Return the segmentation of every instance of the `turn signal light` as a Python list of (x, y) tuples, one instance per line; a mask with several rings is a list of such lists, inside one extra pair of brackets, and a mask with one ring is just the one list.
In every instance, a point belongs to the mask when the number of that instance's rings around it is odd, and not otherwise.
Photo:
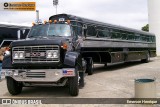
[(61, 47), (61, 48), (66, 49), (68, 48), (68, 46), (65, 42)]
[(57, 23), (57, 20), (54, 20), (54, 23)]
[(49, 23), (52, 23), (52, 20), (49, 20)]
[(48, 22), (45, 20), (44, 23), (45, 24)]
[(32, 26), (35, 26), (35, 23), (33, 21)]

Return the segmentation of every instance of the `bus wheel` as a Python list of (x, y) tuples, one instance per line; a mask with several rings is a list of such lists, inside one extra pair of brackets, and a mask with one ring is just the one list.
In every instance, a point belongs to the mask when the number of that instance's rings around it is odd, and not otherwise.
[(74, 77), (70, 77), (69, 80), (69, 92), (71, 96), (77, 96), (79, 92), (78, 79), (79, 81), (78, 77), (79, 79), (78, 72), (78, 68), (76, 65), (75, 70), (75, 76)]
[(7, 83), (7, 87), (10, 94), (15, 95), (17, 95), (21, 93), (22, 89), (22, 85), (23, 84), (19, 83), (12, 78), (11, 77), (7, 77), (6, 79)]
[(80, 87), (84, 87), (84, 72), (80, 72), (79, 75), (80, 76), (79, 85)]
[(86, 72), (87, 70), (88, 75), (92, 75), (93, 74), (94, 64), (92, 58), (89, 58), (91, 59), (87, 61), (87, 67)]
[(141, 62), (146, 63), (148, 63), (150, 60), (150, 56), (149, 51), (146, 56), (146, 59), (142, 59)]

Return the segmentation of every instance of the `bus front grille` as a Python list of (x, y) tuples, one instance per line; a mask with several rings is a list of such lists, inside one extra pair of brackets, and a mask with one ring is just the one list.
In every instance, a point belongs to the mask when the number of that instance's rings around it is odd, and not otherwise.
[[(33, 63), (44, 62), (48, 63), (46, 62), (59, 62), (60, 58), (59, 57), (57, 58), (46, 58), (46, 51), (51, 50), (51, 51), (55, 50), (58, 51), (58, 55), (59, 53), (59, 46), (57, 45), (47, 45), (43, 46), (29, 46), (13, 47), (12, 50), (12, 59), (13, 63)], [(24, 58), (18, 58), (20, 59), (16, 58), (18, 59), (13, 58), (13, 53), (15, 52), (23, 52), (24, 54)], [(60, 56), (59, 54), (58, 56)]]

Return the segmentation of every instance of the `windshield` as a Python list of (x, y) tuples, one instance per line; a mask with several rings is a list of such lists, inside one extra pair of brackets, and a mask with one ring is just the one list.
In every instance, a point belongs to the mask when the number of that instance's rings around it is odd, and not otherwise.
[(71, 36), (71, 33), (70, 26), (65, 24), (44, 24), (46, 25), (41, 25), (33, 26), (28, 36), (28, 37), (32, 37), (45, 36), (67, 36), (65, 37), (70, 36)]

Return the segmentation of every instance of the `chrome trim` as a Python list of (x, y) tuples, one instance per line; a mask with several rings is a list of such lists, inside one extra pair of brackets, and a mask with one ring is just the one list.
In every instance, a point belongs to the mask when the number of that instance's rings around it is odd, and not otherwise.
[[(23, 59), (13, 59), (13, 53), (12, 55), (12, 59), (13, 63), (30, 63), (43, 62), (47, 62), (45, 63), (50, 62), (59, 62), (60, 60), (60, 47), (57, 45), (42, 45), (40, 46), (23, 46), (13, 47), (12, 49), (12, 53), (15, 51), (24, 51), (25, 53), (26, 54), (28, 53), (31, 54), (35, 52), (35, 53), (39, 54), (44, 53), (45, 55), (43, 56), (36, 55), (34, 56), (27, 56), (25, 55), (25, 58)], [(46, 58), (46, 52), (48, 50), (58, 50), (58, 58), (49, 58), (51, 59)]]
[[(45, 82), (43, 83), (48, 82), (56, 82), (60, 80), (61, 78), (66, 77), (66, 78), (69, 77), (74, 77), (75, 75), (75, 68), (65, 68), (61, 69), (35, 69), (37, 70), (31, 69), (3, 69), (4, 74), (5, 72), (5, 76), (7, 76), (11, 77), (15, 80), (21, 82)], [(65, 70), (73, 70), (73, 75), (67, 75), (63, 74), (64, 69)], [(18, 71), (18, 76), (17, 74)], [(13, 74), (15, 73), (16, 75)]]

